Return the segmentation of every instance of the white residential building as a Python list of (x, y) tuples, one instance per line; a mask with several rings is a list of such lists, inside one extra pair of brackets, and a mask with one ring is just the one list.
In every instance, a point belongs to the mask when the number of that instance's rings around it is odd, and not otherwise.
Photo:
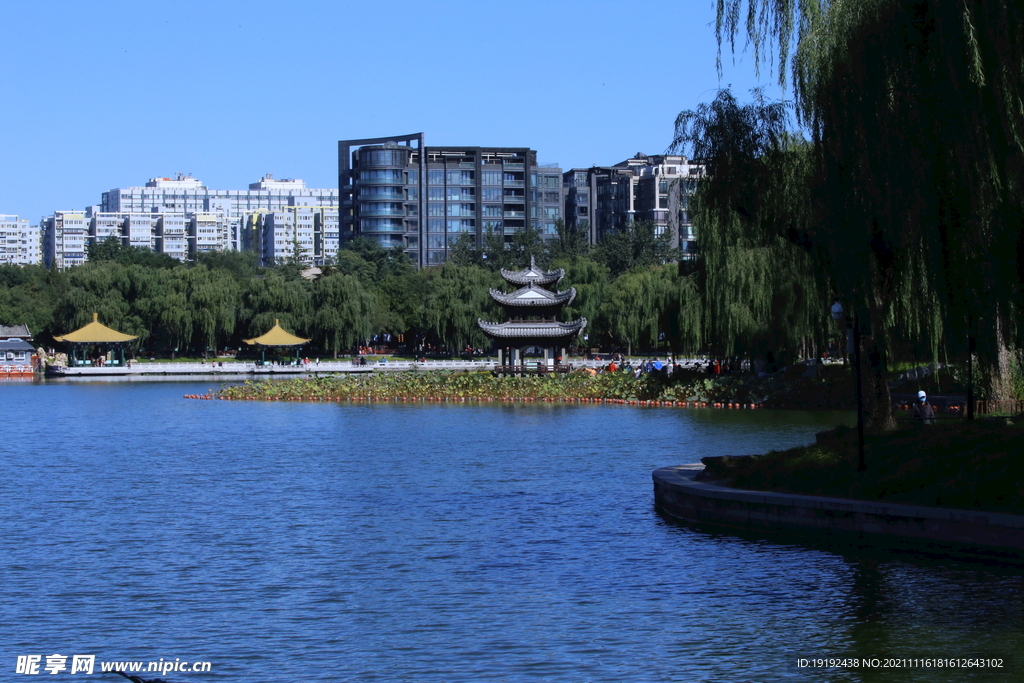
[(190, 256), (189, 229), (191, 225), (191, 219), (182, 214), (165, 214), (156, 214), (155, 227), (155, 250), (179, 260), (185, 260)]
[(90, 220), (84, 211), (55, 211), (53, 215), (42, 218), (40, 222), (43, 262), (49, 268), (63, 269), (84, 263), (88, 257), (86, 251)]
[(297, 257), (301, 263), (315, 264), (316, 260), (314, 232), (314, 207), (300, 206), (292, 206), (284, 209), (259, 214), (258, 227), (260, 260), (263, 265), (272, 265), (284, 260)]
[(16, 215), (0, 214), (0, 264), (29, 265), (41, 263), (40, 230), (38, 225), (30, 225), (28, 219), (21, 219)]
[(317, 265), (332, 264), (336, 262), (340, 243), (340, 223), (339, 210), (335, 207), (313, 207), (314, 215), (314, 234), (315, 244), (314, 253)]
[(271, 211), (303, 203), (297, 200), (304, 198), (310, 203), (322, 206), (338, 206), (338, 192), (337, 188), (321, 189), (307, 188), (301, 179), (275, 179), (269, 173), (255, 183), (251, 183), (248, 190), (219, 190), (206, 187), (200, 180), (188, 175), (179, 174), (174, 178), (152, 178), (144, 186), (113, 189), (103, 193), (100, 210), (106, 212), (139, 213), (193, 213), (221, 211), (232, 217), (241, 217), (258, 210)]
[[(320, 264), (336, 258), (339, 239), (338, 218), (338, 189), (308, 189), (300, 179), (275, 179), (269, 174), (249, 186), (248, 190), (211, 190), (191, 176), (179, 174), (174, 178), (152, 178), (145, 186), (111, 190), (103, 194), (102, 203), (83, 212), (58, 212), (42, 221), (44, 260), (48, 267), (64, 268), (85, 262), (88, 243), (116, 236), (123, 245), (150, 249), (182, 260), (193, 257), (199, 252), (250, 249), (258, 251), (265, 262), (272, 263), (282, 257), (274, 251), (264, 254), (261, 245), (288, 240), (287, 257), (295, 254), (294, 231), (298, 227), (304, 261)], [(292, 231), (289, 237), (275, 236), (267, 243), (262, 236), (266, 214), (285, 212), (270, 220), (274, 230)], [(295, 212), (301, 208), (303, 212), (301, 217)]]

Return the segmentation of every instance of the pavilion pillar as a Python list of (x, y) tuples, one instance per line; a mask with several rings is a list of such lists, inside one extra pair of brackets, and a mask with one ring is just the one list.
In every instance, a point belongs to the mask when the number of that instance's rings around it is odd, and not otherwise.
[(497, 351), (498, 351), (498, 363), (497, 363), (499, 367), (503, 365), (503, 349), (499, 347)]

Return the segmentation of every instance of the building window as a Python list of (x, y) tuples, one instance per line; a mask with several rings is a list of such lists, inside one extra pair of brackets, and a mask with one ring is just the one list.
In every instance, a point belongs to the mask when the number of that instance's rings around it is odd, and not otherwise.
[(470, 219), (471, 220), (451, 220), (447, 221), (447, 232), (472, 232), (475, 227), (475, 221)]
[(471, 187), (457, 187), (449, 186), (447, 189), (447, 200), (452, 201), (475, 201), (475, 188)]
[(448, 207), (447, 216), (473, 216), (475, 213), (475, 204), (448, 204), (447, 209)]
[(474, 172), (467, 170), (451, 170), (447, 172), (447, 183), (450, 185), (466, 185), (474, 183)]

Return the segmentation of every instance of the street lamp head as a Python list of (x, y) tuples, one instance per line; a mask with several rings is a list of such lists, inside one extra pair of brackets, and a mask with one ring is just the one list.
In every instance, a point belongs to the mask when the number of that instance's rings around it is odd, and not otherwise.
[(837, 321), (842, 320), (844, 313), (844, 308), (837, 298), (831, 308), (831, 315), (833, 319)]

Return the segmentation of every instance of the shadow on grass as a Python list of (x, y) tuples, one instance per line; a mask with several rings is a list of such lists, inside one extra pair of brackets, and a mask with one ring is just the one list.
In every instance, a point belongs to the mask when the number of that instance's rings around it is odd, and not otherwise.
[(782, 451), (773, 451), (756, 458), (744, 459), (731, 470), (731, 484), (737, 488), (870, 500), (883, 500), (917, 505), (1019, 514), (1024, 514), (1024, 430), (1005, 419), (987, 419), (978, 421), (915, 426), (884, 434), (867, 436), (865, 442), (866, 472), (857, 472), (856, 431), (845, 427), (819, 434), (815, 445)]

